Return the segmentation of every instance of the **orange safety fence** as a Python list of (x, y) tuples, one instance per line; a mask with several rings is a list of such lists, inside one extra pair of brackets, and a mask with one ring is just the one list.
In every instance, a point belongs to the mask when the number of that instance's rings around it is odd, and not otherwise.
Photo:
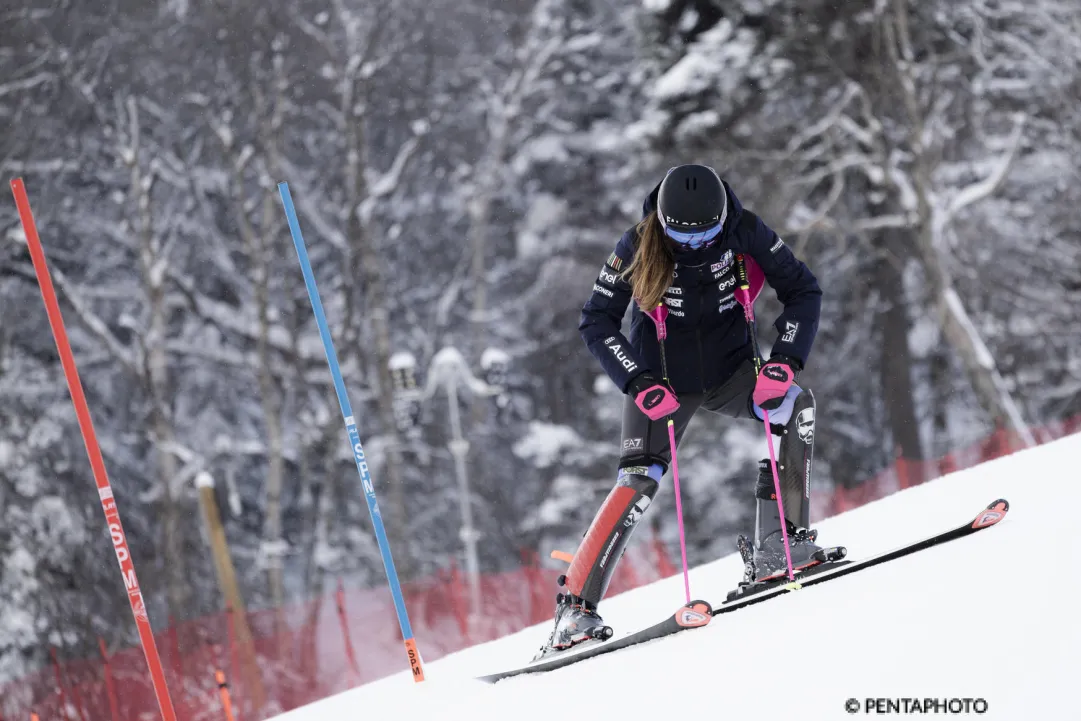
[[(265, 702), (256, 709), (245, 668), (231, 610), (171, 625), (155, 633), (177, 715), (186, 721), (233, 720), (258, 721), (408, 668), (391, 597), (387, 588), (343, 589), (340, 583), (335, 591), (309, 601), (275, 609), (248, 611), (246, 617), (252, 633), (257, 671)], [(403, 584), (403, 592), (420, 650), (428, 662), (464, 648), (498, 638), (552, 618), (556, 570), (542, 568), (536, 552), (524, 552), (520, 569), (483, 575), (480, 582), (486, 611), (478, 621), (470, 622), (467, 577), (455, 566), (430, 578)], [(0, 687), (0, 720), (26, 719), (36, 712), (42, 721), (148, 721), (160, 718), (143, 653), (137, 645), (108, 654), (102, 641), (100, 658), (64, 659), (52, 648), (52, 665)], [(1020, 450), (1024, 445), (1013, 431), (999, 430), (978, 442), (932, 461), (900, 460), (857, 487), (838, 487), (814, 498), (812, 518), (823, 519), (952, 472)], [(631, 543), (607, 593), (612, 596), (678, 573), (669, 551), (656, 536), (641, 543)], [(1081, 431), (1081, 416), (1032, 429), (1041, 444)], [(228, 684), (228, 694), (223, 694), (222, 679)]]

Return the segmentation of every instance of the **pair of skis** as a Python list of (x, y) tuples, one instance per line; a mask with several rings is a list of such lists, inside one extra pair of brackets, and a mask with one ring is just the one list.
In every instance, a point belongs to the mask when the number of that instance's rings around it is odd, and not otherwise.
[(798, 574), (794, 582), (786, 577), (770, 582), (743, 587), (729, 596), (728, 600), (715, 609), (706, 601), (693, 601), (683, 606), (672, 615), (649, 627), (604, 641), (586, 642), (551, 657), (517, 668), (482, 676), (478, 680), (491, 683), (519, 675), (541, 673), (570, 665), (577, 662), (675, 634), (686, 629), (704, 627), (715, 616), (736, 611), (804, 587), (810, 586), (837, 578), (967, 536), (996, 524), (1006, 516), (1010, 504), (1004, 499), (998, 499), (990, 504), (972, 520), (960, 526), (900, 547), (856, 561), (843, 561), (818, 565)]

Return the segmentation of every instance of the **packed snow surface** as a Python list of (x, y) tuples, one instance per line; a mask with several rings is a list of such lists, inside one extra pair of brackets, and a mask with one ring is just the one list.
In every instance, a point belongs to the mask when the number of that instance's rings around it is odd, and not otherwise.
[[(887, 715), (1052, 720), (1081, 718), (1074, 692), (1081, 663), (1081, 589), (1074, 566), (1081, 552), (1076, 511), (1081, 508), (1081, 480), (1076, 472), (1081, 436), (1073, 436), (938, 479), (813, 525), (820, 530), (819, 543), (846, 545), (853, 560), (962, 524), (1000, 496), (1012, 504), (1005, 521), (967, 538), (715, 618), (709, 626), (586, 661), (547, 674), (519, 677), (488, 686), (472, 677), (519, 665), (529, 660), (549, 631), (549, 623), (426, 664), (427, 681), (417, 684), (404, 672), (279, 716), (276, 721), (352, 721), (359, 718), (504, 720), (545, 719), (775, 719), (809, 721), (880, 716), (892, 698), (897, 706)], [(654, 623), (685, 601), (681, 575), (606, 600), (599, 610), (618, 632)], [(691, 594), (719, 605), (742, 573), (737, 554), (690, 570)], [(934, 699), (963, 713), (944, 713), (948, 707), (916, 713), (908, 699)], [(845, 710), (848, 699), (858, 700), (855, 714)]]

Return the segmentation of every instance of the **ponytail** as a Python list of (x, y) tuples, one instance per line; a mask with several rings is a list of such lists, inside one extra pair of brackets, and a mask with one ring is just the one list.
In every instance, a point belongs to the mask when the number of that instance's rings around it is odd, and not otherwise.
[(659, 306), (665, 292), (672, 282), (675, 266), (675, 260), (667, 245), (667, 240), (662, 227), (654, 210), (636, 226), (637, 237), (635, 253), (632, 262), (624, 272), (622, 277), (629, 279), (633, 296), (645, 312)]

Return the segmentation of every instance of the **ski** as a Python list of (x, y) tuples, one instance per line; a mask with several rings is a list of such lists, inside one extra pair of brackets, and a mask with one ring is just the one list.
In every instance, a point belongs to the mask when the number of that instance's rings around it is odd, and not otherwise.
[(996, 524), (1006, 516), (1010, 504), (1004, 499), (998, 499), (990, 504), (972, 520), (960, 526), (903, 546), (856, 561), (840, 560), (824, 563), (801, 572), (794, 582), (784, 578), (762, 584), (760, 588), (744, 587), (740, 596), (715, 608), (705, 601), (695, 601), (682, 607), (673, 615), (652, 626), (616, 638), (594, 642), (588, 641), (572, 648), (518, 668), (478, 677), (481, 681), (492, 683), (519, 675), (546, 672), (615, 651), (675, 634), (686, 629), (706, 626), (717, 615), (728, 613), (774, 598), (795, 590), (821, 583), (928, 549), (972, 534)]
[(725, 603), (713, 610), (713, 616), (734, 611), (793, 591), (837, 578), (967, 536), (996, 524), (1006, 516), (1010, 504), (1004, 499), (998, 499), (990, 504), (971, 521), (957, 527), (900, 547), (856, 561), (827, 564), (818, 572), (813, 568), (791, 581), (785, 578), (770, 582), (765, 589), (745, 589), (742, 597)]
[(587, 641), (564, 651), (518, 668), (478, 677), (478, 680), (491, 683), (519, 675), (545, 672), (564, 667), (582, 660), (594, 657), (671, 635), (692, 628), (697, 628), (707, 625), (712, 618), (713, 610), (709, 603), (698, 600), (683, 606), (673, 614), (658, 623), (644, 629), (611, 639), (593, 642)]

